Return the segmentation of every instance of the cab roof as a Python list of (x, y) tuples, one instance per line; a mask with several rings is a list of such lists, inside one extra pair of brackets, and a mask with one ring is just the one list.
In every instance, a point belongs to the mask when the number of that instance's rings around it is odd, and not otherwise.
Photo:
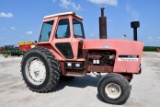
[(61, 13), (50, 15), (45, 16), (44, 18), (48, 18), (60, 16), (71, 15), (75, 16), (81, 19), (82, 19), (82, 17), (77, 15), (75, 14), (77, 13), (71, 12), (63, 12), (65, 13)]

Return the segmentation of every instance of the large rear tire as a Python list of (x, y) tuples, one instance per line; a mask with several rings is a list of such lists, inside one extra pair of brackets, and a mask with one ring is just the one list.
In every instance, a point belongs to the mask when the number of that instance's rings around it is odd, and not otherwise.
[(100, 97), (104, 102), (114, 104), (124, 104), (127, 100), (129, 98), (131, 87), (127, 79), (121, 75), (119, 74), (113, 73), (111, 73), (107, 75), (103, 77), (102, 77), (98, 84), (98, 93)]
[(33, 91), (45, 93), (48, 92), (53, 91), (53, 90), (56, 86), (59, 80), (60, 74), (60, 70), (59, 65), (57, 61), (54, 56), (48, 49), (39, 47), (36, 47), (32, 49), (24, 54), (21, 64), (21, 70), (23, 78), (28, 87)]

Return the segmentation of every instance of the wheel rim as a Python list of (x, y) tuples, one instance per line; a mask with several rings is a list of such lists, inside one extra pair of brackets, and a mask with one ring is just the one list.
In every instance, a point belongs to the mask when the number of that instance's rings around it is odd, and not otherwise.
[(27, 61), (27, 63), (25, 69), (26, 74), (27, 78), (32, 84), (36, 85), (40, 85), (45, 81), (46, 75), (46, 68), (44, 64), (39, 58), (33, 57), (31, 58)]
[(122, 92), (122, 91), (119, 85), (118, 85), (114, 83), (111, 83), (107, 85), (105, 89), (105, 91), (108, 97), (112, 99), (117, 99), (119, 96), (120, 98), (120, 96)]

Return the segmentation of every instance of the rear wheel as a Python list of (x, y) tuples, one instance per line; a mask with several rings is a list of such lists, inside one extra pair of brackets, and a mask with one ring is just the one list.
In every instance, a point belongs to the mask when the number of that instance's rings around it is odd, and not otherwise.
[(99, 82), (98, 85), (98, 93), (101, 99), (105, 102), (113, 104), (124, 104), (127, 100), (130, 94), (130, 92), (131, 88), (129, 83), (126, 78), (119, 74), (113, 73), (111, 73), (103, 77), (102, 78)]
[(44, 48), (38, 47), (36, 47), (27, 52), (23, 57), (21, 64), (21, 70), (23, 78), (28, 87), (32, 90), (38, 92), (48, 92), (53, 91), (53, 90), (56, 86), (59, 80), (60, 74), (59, 64), (58, 63), (52, 53), (48, 50)]

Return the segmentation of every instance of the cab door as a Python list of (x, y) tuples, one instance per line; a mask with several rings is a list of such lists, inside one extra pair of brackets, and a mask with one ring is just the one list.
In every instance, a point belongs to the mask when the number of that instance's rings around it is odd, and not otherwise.
[(59, 18), (58, 21), (57, 25), (55, 29), (54, 37), (52, 43), (57, 51), (61, 57), (56, 58), (59, 60), (63, 59), (61, 60), (78, 60), (78, 52), (79, 42), (80, 42), (85, 38), (84, 34), (83, 25), (81, 21), (81, 20), (75, 18), (71, 15), (72, 16), (63, 17)]
[(55, 44), (54, 42), (56, 48), (65, 59), (73, 59), (74, 57), (72, 46), (72, 37), (71, 39), (72, 35), (71, 31), (72, 27), (71, 29), (71, 23), (69, 18), (61, 18), (63, 19), (59, 19), (58, 25), (56, 31), (54, 40)]

